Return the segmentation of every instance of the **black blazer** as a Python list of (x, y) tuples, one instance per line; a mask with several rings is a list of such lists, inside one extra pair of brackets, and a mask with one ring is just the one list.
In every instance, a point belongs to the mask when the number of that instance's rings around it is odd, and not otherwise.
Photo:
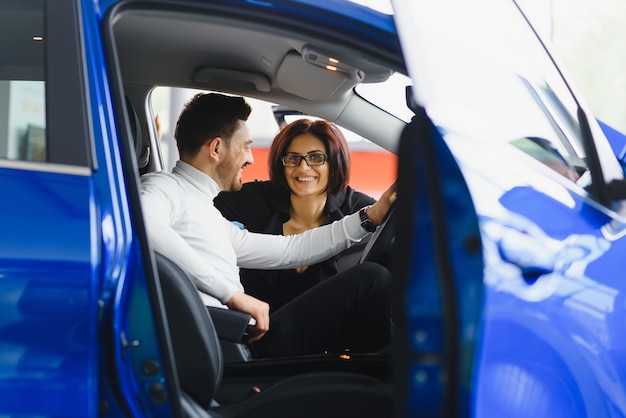
[[(258, 181), (245, 183), (239, 192), (221, 192), (214, 200), (215, 205), (227, 219), (241, 223), (243, 227), (253, 232), (283, 235), (283, 223), (289, 219), (290, 205), (289, 191), (270, 182)], [(240, 274), (242, 282), (247, 293), (269, 303), (271, 311), (275, 311), (284, 304), (323, 280), (337, 273), (336, 257), (308, 267), (304, 272), (298, 273), (295, 269), (277, 270), (263, 270), (241, 269)], [(327, 224), (339, 219), (375, 202), (374, 198), (356, 191), (349, 186), (337, 195), (328, 195), (324, 211)]]

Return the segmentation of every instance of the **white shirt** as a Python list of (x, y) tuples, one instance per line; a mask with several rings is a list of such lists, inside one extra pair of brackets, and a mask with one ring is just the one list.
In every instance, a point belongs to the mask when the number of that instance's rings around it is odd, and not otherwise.
[(213, 204), (213, 200), (220, 191), (218, 184), (209, 176), (187, 163), (178, 161), (171, 172), (164, 171), (143, 175), (141, 181), (141, 195), (144, 218), (150, 242), (154, 250), (169, 258), (179, 266), (191, 277), (206, 305), (223, 307), (236, 291), (244, 291), (239, 276), (239, 267), (260, 269), (293, 268), (304, 265), (311, 265), (324, 260), (348, 248), (369, 234), (361, 227), (358, 213), (347, 216), (331, 224), (296, 235), (285, 236), (253, 233), (239, 228), (223, 217)]

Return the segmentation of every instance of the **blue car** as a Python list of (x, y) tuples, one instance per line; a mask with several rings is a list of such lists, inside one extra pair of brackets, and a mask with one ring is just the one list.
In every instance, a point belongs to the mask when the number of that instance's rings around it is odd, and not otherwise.
[[(0, 416), (15, 417), (314, 417), (386, 416), (393, 417), (626, 417), (626, 280), (621, 279), (626, 242), (626, 183), (622, 166), (624, 135), (597, 121), (552, 51), (525, 19), (523, 1), (393, 0), (393, 15), (343, 0), (0, 0), (0, 311)], [(171, 132), (186, 98), (198, 91), (215, 91), (248, 97), (261, 121), (249, 121), (256, 144), (268, 146), (281, 118), (305, 115), (332, 121), (350, 133), (352, 153), (376, 153), (364, 169), (388, 179), (389, 161), (396, 162), (391, 177), (398, 180), (398, 200), (390, 217), (362, 244), (341, 255), (346, 266), (368, 260), (388, 266), (394, 277), (394, 339), (389, 351), (373, 353), (347, 353), (251, 360), (242, 341), (248, 319), (235, 311), (209, 315), (182, 269), (151, 250), (138, 191), (142, 174), (170, 169), (177, 156)]]

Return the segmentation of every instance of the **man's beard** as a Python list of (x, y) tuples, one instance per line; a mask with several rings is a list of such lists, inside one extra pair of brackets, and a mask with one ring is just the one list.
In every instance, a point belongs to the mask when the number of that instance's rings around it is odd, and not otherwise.
[(221, 186), (224, 191), (239, 191), (242, 186), (241, 178), (242, 177), (238, 176), (239, 172), (239, 168), (235, 168), (232, 164), (228, 163), (220, 163), (217, 167), (217, 172), (220, 180)]

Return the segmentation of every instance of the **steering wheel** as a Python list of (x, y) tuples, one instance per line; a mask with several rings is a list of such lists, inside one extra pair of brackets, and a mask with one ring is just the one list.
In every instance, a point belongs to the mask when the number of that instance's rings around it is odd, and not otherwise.
[(390, 207), (390, 208), (386, 216), (382, 222), (373, 233), (363, 251), (359, 260), (359, 264), (368, 261), (382, 264), (385, 257), (389, 252), (395, 240), (396, 221), (396, 217), (394, 214), (395, 204)]

